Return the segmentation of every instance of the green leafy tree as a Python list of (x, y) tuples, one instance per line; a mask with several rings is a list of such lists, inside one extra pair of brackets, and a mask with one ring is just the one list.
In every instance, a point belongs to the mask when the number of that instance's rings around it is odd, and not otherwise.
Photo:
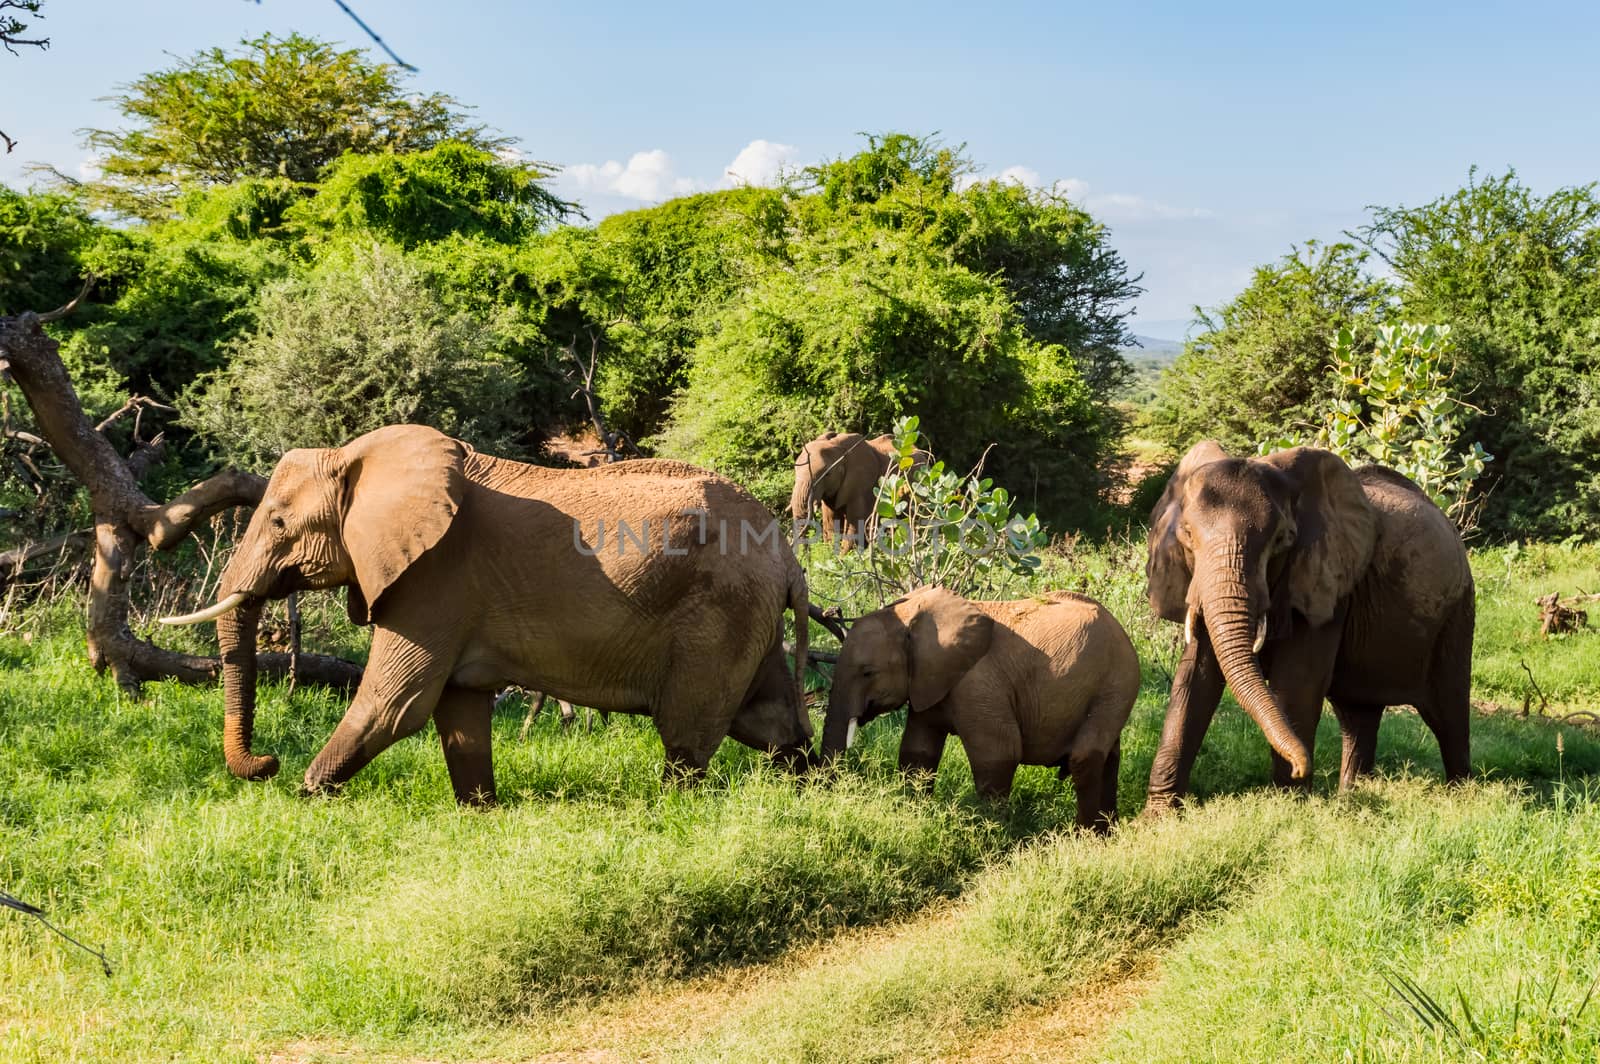
[(788, 220), (782, 192), (770, 189), (745, 188), (678, 198), (653, 208), (613, 215), (592, 229), (562, 228), (529, 242), (524, 260), (544, 310), (543, 332), (552, 350), (577, 342), (586, 350), (592, 338), (601, 344), (596, 392), (612, 425), (639, 439), (661, 431), (674, 395), (685, 386), (693, 353), (738, 291), (785, 261), (783, 228)]
[(974, 464), (990, 442), (998, 443), (990, 464), (997, 476), (1025, 486), (1041, 507), (1064, 519), (1095, 493), (1094, 462), (1108, 445), (1106, 422), (1069, 354), (1057, 346), (1038, 344), (1022, 329), (1003, 283), (953, 264), (909, 233), (886, 233), (867, 229), (841, 231), (837, 242), (794, 245), (792, 267), (770, 271), (726, 304), (696, 351), (667, 428), (654, 442), (661, 452), (724, 470), (776, 504), (792, 487), (792, 458), (801, 443), (827, 428), (887, 427), (906, 409), (918, 409), (938, 452), (956, 463)]
[(1119, 432), (1111, 395), (1127, 368), (1115, 348), (1125, 339), (1126, 302), (1140, 291), (1089, 215), (1056, 196), (992, 182), (966, 183), (971, 163), (931, 139), (891, 134), (870, 138), (864, 151), (805, 170), (783, 191), (748, 190), (739, 204), (706, 196), (631, 215), (629, 251), (608, 260), (613, 296), (637, 286), (649, 292), (650, 323), (624, 311), (611, 332), (655, 353), (626, 384), (672, 398), (664, 423), (639, 425), (660, 452), (726, 470), (775, 502), (787, 496), (791, 457), (801, 442), (828, 428), (880, 430), (908, 409), (918, 409), (939, 451), (959, 463), (973, 464), (990, 441), (998, 443), (989, 467), (1057, 521), (1086, 521), (1101, 487), (1096, 471)]
[(348, 154), (329, 164), (314, 194), (292, 205), (288, 219), (312, 239), (322, 234), (370, 230), (407, 247), (455, 236), (482, 237), (513, 244), (570, 215), (576, 208), (549, 191), (542, 182), (547, 175), (537, 167), (511, 160), (458, 141), (448, 141), (425, 150), (408, 153)]
[(201, 378), (180, 399), (188, 424), (228, 459), (250, 468), (267, 469), (290, 447), (333, 446), (384, 424), (424, 422), (494, 453), (517, 453), (525, 417), (518, 401), (517, 366), (509, 359), (493, 355), (499, 343), (494, 322), (449, 309), (417, 268), (397, 248), (363, 240), (340, 249), (308, 273), (284, 279), (263, 289), (253, 315), (255, 324), (231, 343), (227, 365)]
[(470, 122), (456, 100), (443, 94), (419, 94), (406, 90), (404, 71), (391, 64), (371, 64), (360, 50), (345, 50), (295, 33), (283, 39), (269, 34), (241, 42), (240, 52), (208, 48), (166, 70), (145, 74), (110, 99), (131, 123), (123, 129), (86, 129), (86, 145), (100, 156), (101, 177), (88, 188), (102, 204), (138, 217), (164, 217), (184, 186), (214, 186), (252, 177), (280, 177), (299, 183), (316, 182), (326, 167), (347, 153), (374, 154), (423, 151), (449, 140), (461, 141), (486, 152), (506, 148), (511, 141)]
[(48, 311), (66, 302), (80, 287), (83, 251), (96, 239), (97, 225), (67, 197), (58, 193), (26, 194), (0, 186), (0, 315), (12, 315), (25, 310)]
[(1600, 204), (1595, 185), (1561, 189), (1540, 197), (1510, 172), (1482, 179), (1474, 172), (1465, 186), (1418, 208), (1378, 208), (1358, 234), (1398, 275), (1407, 317), (1450, 323), (1458, 357), (1455, 386), (1478, 409), (1464, 417), (1463, 431), (1496, 454), (1481, 522), (1487, 530), (1506, 535), (1551, 536), (1592, 533), (1600, 524)]
[(1159, 380), (1157, 400), (1148, 415), (1148, 431), (1180, 452), (1199, 439), (1216, 438), (1232, 450), (1251, 450), (1259, 440), (1285, 435), (1299, 425), (1315, 422), (1337, 395), (1338, 382), (1330, 373), (1329, 337), (1347, 329), (1359, 347), (1374, 343), (1378, 324), (1389, 311), (1394, 297), (1392, 286), (1366, 273), (1367, 253), (1348, 243), (1325, 245), (1310, 242), (1275, 263), (1257, 268), (1247, 289), (1212, 314), (1196, 309), (1203, 329)]
[(1310, 438), (1286, 437), (1262, 443), (1261, 454), (1302, 443), (1334, 451), (1351, 464), (1378, 463), (1406, 475), (1459, 524), (1470, 525), (1476, 516), (1471, 489), (1493, 457), (1477, 442), (1461, 447), (1462, 418), (1472, 410), (1452, 393), (1452, 347), (1449, 326), (1406, 324), (1379, 327), (1377, 345), (1369, 352), (1358, 350), (1352, 330), (1340, 329), (1333, 342), (1333, 372), (1340, 393), (1323, 412), (1321, 421)]

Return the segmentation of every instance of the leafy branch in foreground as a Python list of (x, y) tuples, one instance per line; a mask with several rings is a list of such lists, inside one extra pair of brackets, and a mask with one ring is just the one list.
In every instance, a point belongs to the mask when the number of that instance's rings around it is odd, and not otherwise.
[[(1372, 462), (1393, 468), (1411, 479), (1458, 524), (1470, 525), (1473, 514), (1471, 488), (1492, 458), (1477, 441), (1465, 448), (1460, 444), (1462, 413), (1474, 408), (1450, 393), (1452, 348), (1449, 326), (1408, 324), (1378, 326), (1378, 341), (1370, 354), (1358, 353), (1353, 331), (1339, 328), (1333, 341), (1334, 373), (1342, 393), (1324, 410), (1322, 422), (1307, 444), (1331, 450), (1349, 463)], [(1290, 437), (1264, 442), (1259, 449), (1265, 453), (1302, 442)]]
[(1011, 494), (982, 475), (982, 462), (964, 477), (949, 470), (941, 460), (924, 467), (915, 463), (920, 438), (918, 417), (910, 416), (897, 419), (893, 431), (898, 460), (877, 485), (877, 510), (865, 533), (861, 551), (834, 554), (820, 564), (850, 581), (860, 577), (875, 587), (880, 603), (926, 585), (938, 585), (969, 596), (990, 597), (999, 594), (1013, 576), (1029, 576), (1042, 565), (1037, 551), (1048, 542), (1036, 514), (1014, 514)]

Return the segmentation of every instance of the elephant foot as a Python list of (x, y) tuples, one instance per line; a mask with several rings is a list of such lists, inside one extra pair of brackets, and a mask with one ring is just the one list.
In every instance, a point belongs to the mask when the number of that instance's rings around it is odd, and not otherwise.
[(1184, 799), (1178, 796), (1152, 794), (1148, 796), (1146, 805), (1140, 815), (1140, 819), (1157, 819), (1173, 815), (1180, 811), (1184, 804)]
[(324, 782), (313, 782), (308, 779), (303, 783), (298, 792), (299, 797), (308, 799), (315, 798), (330, 798), (337, 797), (343, 789), (343, 785), (338, 783)]

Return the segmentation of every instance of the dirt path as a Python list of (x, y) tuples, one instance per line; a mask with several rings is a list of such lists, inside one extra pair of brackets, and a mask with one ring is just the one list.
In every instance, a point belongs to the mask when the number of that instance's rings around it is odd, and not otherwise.
[(1024, 1008), (1007, 1017), (1002, 1025), (946, 1059), (961, 1064), (1027, 1064), (1033, 1062), (1056, 1064), (1091, 1060), (1113, 1026), (1155, 986), (1159, 978), (1158, 966), (1150, 960), (1130, 971), (1082, 990), (1071, 997), (1045, 1006)]
[[(954, 926), (957, 918), (955, 904), (899, 923), (844, 933), (826, 942), (796, 950), (770, 963), (729, 970), (682, 983), (547, 1014), (495, 1035), (496, 1046), (469, 1058), (475, 1064), (616, 1064), (667, 1060), (687, 1051), (730, 1016), (772, 995), (775, 987), (800, 981), (820, 969), (856, 966), (876, 953), (895, 950), (904, 940), (938, 934), (938, 925)], [(955, 1052), (939, 1059), (967, 1063), (1091, 1061), (1109, 1031), (1158, 981), (1158, 962), (1150, 957), (1126, 972), (1100, 980), (1052, 1004), (1020, 1008)], [(438, 1064), (443, 1060), (463, 1060), (448, 1053), (422, 1056), (374, 1053), (357, 1046), (297, 1040), (269, 1056), (270, 1064), (340, 1064), (371, 1061), (393, 1064)]]
[(774, 984), (786, 983), (809, 971), (850, 964), (864, 955), (893, 948), (901, 939), (927, 934), (930, 926), (955, 923), (950, 904), (934, 912), (892, 924), (843, 933), (825, 942), (799, 949), (771, 963), (731, 970), (657, 992), (646, 992), (600, 1006), (562, 1031), (547, 1031), (554, 1044), (548, 1052), (532, 1059), (538, 1064), (575, 1060), (593, 1064), (662, 1059), (691, 1044), (750, 1001), (768, 994)]

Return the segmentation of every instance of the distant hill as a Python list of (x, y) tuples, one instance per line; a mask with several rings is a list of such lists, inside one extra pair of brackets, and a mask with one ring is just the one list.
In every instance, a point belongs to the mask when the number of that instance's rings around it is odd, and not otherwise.
[(1136, 346), (1122, 348), (1121, 352), (1133, 369), (1135, 375), (1121, 398), (1137, 407), (1145, 406), (1155, 398), (1157, 382), (1163, 370), (1172, 364), (1183, 349), (1183, 342), (1138, 335), (1134, 335)]
[(1183, 343), (1179, 341), (1157, 338), (1140, 335), (1132, 337), (1138, 346), (1122, 348), (1122, 353), (1131, 360), (1150, 360), (1170, 363), (1183, 350)]

